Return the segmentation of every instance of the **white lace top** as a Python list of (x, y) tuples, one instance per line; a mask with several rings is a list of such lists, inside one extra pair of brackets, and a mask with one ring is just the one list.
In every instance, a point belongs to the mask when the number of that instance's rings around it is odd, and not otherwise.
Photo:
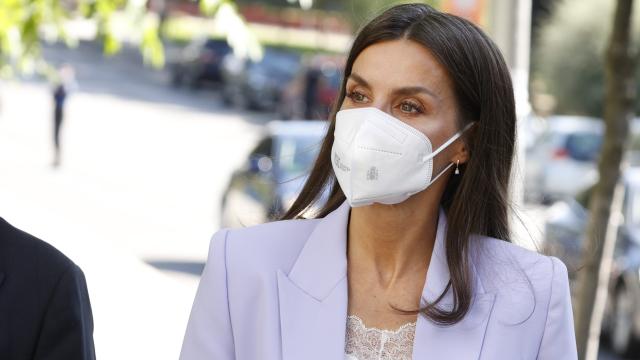
[(416, 324), (416, 322), (407, 323), (403, 325), (395, 331), (366, 327), (361, 319), (354, 315), (348, 315), (347, 321), (345, 355), (345, 360), (411, 360)]

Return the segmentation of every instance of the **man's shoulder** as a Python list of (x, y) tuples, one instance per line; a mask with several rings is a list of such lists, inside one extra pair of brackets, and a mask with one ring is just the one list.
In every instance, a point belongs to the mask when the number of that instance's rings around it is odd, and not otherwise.
[[(0, 273), (4, 273), (4, 281), (0, 284), (4, 297), (0, 297), (0, 317), (5, 317), (15, 324), (8, 329), (8, 334), (0, 329), (0, 358), (30, 358), (39, 354), (46, 354), (49, 358), (64, 359), (95, 359), (93, 344), (93, 321), (86, 283), (83, 272), (67, 257), (51, 245), (17, 228), (0, 218)], [(11, 347), (2, 346), (6, 343), (11, 343)]]
[(0, 268), (15, 274), (26, 275), (34, 273), (47, 274), (39, 277), (43, 278), (56, 277), (67, 271), (79, 269), (67, 256), (50, 244), (30, 234), (15, 227), (2, 218), (0, 218)]

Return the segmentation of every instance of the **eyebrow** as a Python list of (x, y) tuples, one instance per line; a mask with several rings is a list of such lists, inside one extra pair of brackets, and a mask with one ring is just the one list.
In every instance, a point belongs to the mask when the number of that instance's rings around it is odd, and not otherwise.
[[(412, 95), (418, 93), (424, 93), (433, 97), (439, 100), (439, 96), (429, 89), (425, 87), (421, 86), (411, 86), (407, 87), (395, 88), (392, 92), (401, 95)], [(370, 84), (362, 77), (357, 74), (352, 72), (348, 77), (351, 78), (362, 85), (366, 87), (371, 88)]]

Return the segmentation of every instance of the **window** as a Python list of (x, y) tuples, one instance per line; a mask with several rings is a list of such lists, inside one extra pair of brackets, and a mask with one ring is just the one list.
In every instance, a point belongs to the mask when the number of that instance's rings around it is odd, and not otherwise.
[(267, 137), (260, 141), (260, 142), (256, 147), (251, 153), (251, 157), (264, 156), (272, 157), (273, 155), (272, 144), (273, 146), (273, 141), (272, 137)]
[(602, 136), (595, 133), (584, 132), (580, 133), (574, 133), (567, 136), (566, 145), (567, 153), (574, 159), (580, 161), (596, 161), (600, 152), (602, 141)]

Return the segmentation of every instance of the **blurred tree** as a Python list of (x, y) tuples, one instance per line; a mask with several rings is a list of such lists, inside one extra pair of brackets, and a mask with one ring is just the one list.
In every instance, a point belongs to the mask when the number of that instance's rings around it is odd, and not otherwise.
[(258, 1), (254, 0), (237, 0), (238, 4), (242, 4), (257, 3), (284, 7), (299, 6), (304, 9), (309, 8), (325, 10), (330, 10), (342, 12), (355, 29), (380, 12), (381, 10), (394, 5), (404, 3), (414, 3), (419, 2), (429, 4), (433, 6), (439, 6), (441, 0), (351, 0), (346, 1), (344, 0), (262, 0)]
[[(589, 202), (590, 215), (583, 247), (583, 268), (578, 272), (577, 295), (575, 310), (576, 337), (580, 359), (596, 359), (598, 351), (597, 347), (607, 291), (598, 289), (607, 289), (617, 231), (617, 220), (622, 211), (623, 187), (620, 180), (621, 171), (624, 167), (623, 156), (629, 142), (630, 123), (633, 117), (637, 83), (635, 79), (637, 57), (632, 45), (632, 18), (633, 0), (618, 0), (613, 19), (613, 23), (605, 58), (605, 89), (604, 118), (606, 127), (603, 145), (598, 167), (600, 178), (594, 189)], [(588, 249), (596, 249), (592, 254)]]
[(412, 1), (402, 0), (352, 0), (348, 1), (334, 0), (314, 0), (314, 7), (318, 8), (339, 10), (344, 13), (346, 17), (352, 25), (355, 30), (385, 9), (391, 6), (404, 3), (425, 3), (436, 7), (440, 4), (440, 0), (416, 0)]
[(553, 10), (557, 4), (557, 2), (562, 0), (532, 0), (531, 32), (531, 44), (532, 48), (535, 48), (537, 42), (540, 38), (539, 34), (541, 29), (542, 25), (546, 24), (553, 13)]
[[(603, 112), (604, 86), (604, 63), (603, 56), (608, 30), (608, 17), (602, 15), (612, 13), (615, 2), (607, 0), (584, 0), (582, 1), (556, 1), (550, 4), (552, 13), (548, 19), (542, 23), (539, 31), (534, 34), (536, 38), (532, 52), (532, 77), (531, 85), (532, 103), (536, 110), (540, 110), (535, 97), (543, 93), (551, 95), (555, 103), (554, 112), (560, 114), (571, 114), (601, 117)], [(640, 29), (636, 26), (633, 33), (640, 33)], [(640, 104), (636, 104), (636, 110), (640, 110)], [(636, 75), (640, 75), (640, 71), (636, 70)], [(633, 16), (638, 16), (637, 11)]]
[(224, 36), (229, 44), (233, 49), (236, 55), (243, 57), (247, 56), (256, 59), (261, 57), (263, 53), (262, 47), (255, 34), (249, 27), (247, 23), (240, 14), (235, 0), (199, 0), (200, 12), (206, 16), (212, 17), (217, 29)]
[(538, 28), (540, 24), (548, 18), (552, 14), (552, 10), (558, 0), (532, 0), (532, 28)]
[(382, 10), (394, 5), (405, 3), (424, 3), (436, 7), (440, 5), (441, 0), (418, 0), (414, 1), (398, 0), (356, 0), (345, 2), (345, 11), (348, 18), (355, 28), (358, 28), (382, 11)]
[[(43, 38), (50, 41), (61, 40), (71, 47), (77, 43), (77, 39), (69, 25), (69, 20), (88, 19), (95, 21), (98, 35), (103, 42), (105, 53), (112, 54), (120, 49), (119, 35), (125, 30), (136, 34), (145, 60), (155, 65), (160, 65), (164, 62), (162, 45), (158, 37), (157, 19), (148, 13), (145, 0), (80, 0), (76, 2), (60, 0), (0, 0), (0, 70), (5, 76), (14, 70), (30, 72), (41, 60), (41, 51), (40, 42)], [(122, 16), (116, 19), (115, 12), (121, 12)]]
[[(138, 43), (145, 62), (157, 67), (164, 65), (164, 49), (159, 34), (160, 15), (149, 11), (148, 0), (0, 0), (0, 75), (10, 75), (15, 72), (31, 72), (42, 63), (41, 40), (63, 41), (69, 46), (74, 46), (78, 40), (72, 29), (74, 20), (90, 20), (96, 24), (97, 36), (103, 43), (105, 53), (109, 55), (119, 51), (123, 38)], [(240, 48), (246, 52), (255, 53), (255, 47), (259, 45), (237, 10), (235, 0), (199, 0), (200, 11), (207, 16), (216, 18), (233, 48)]]

